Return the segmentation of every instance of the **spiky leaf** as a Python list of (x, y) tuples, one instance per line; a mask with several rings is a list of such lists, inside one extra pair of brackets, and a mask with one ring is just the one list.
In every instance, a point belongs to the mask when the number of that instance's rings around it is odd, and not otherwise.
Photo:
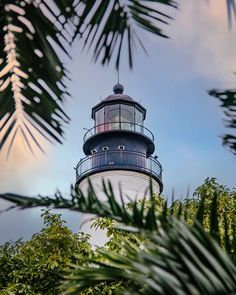
[(0, 2), (0, 114), (0, 149), (7, 143), (9, 153), (15, 138), (19, 132), (32, 153), (33, 151), (32, 145), (36, 146), (42, 150), (38, 135), (40, 134), (49, 141), (53, 140), (58, 142), (62, 142), (63, 134), (63, 124), (68, 122), (68, 117), (65, 113), (62, 107), (67, 93), (64, 82), (68, 78), (66, 70), (58, 55), (58, 47), (68, 55), (65, 44), (71, 41), (70, 34), (73, 34), (73, 27), (72, 32), (68, 32), (68, 25), (72, 23), (72, 19), (75, 15), (73, 1), (65, 0), (59, 0), (49, 1), (41, 0), (37, 1), (17, 0), (4, 0)]

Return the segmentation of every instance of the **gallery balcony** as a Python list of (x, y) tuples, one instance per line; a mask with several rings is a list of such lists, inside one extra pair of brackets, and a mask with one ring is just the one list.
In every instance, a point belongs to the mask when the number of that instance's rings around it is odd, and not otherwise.
[(76, 169), (76, 182), (78, 183), (83, 179), (97, 172), (103, 171), (114, 170), (129, 170), (138, 172), (143, 173), (149, 175), (154, 178), (159, 182), (161, 182), (162, 176), (162, 169), (161, 165), (158, 160), (152, 157), (148, 157), (144, 154), (131, 151), (121, 150), (109, 150), (107, 151), (99, 152), (88, 156), (84, 158), (77, 164)]

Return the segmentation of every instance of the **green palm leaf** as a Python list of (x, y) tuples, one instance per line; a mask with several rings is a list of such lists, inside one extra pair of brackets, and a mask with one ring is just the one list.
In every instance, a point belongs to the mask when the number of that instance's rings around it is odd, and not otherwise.
[(234, 294), (236, 291), (236, 268), (230, 260), (222, 251), (218, 244), (209, 236), (203, 230), (199, 225), (189, 226), (182, 221), (171, 219), (168, 222), (168, 226), (163, 228), (159, 221), (159, 234), (152, 232), (144, 232), (148, 241), (135, 245), (124, 239), (122, 242), (122, 255), (111, 251), (107, 251), (103, 249), (98, 250), (99, 258), (85, 259), (89, 266), (85, 267), (74, 265), (70, 270), (63, 287), (65, 294), (77, 294), (90, 286), (122, 280), (124, 282), (123, 287), (118, 294), (177, 294), (182, 295), (197, 294)]
[(159, 10), (159, 5), (161, 4), (171, 6), (176, 8), (177, 6), (176, 2), (172, 0), (157, 0), (149, 1), (129, 0), (125, 1), (115, 0), (110, 1), (110, 0), (97, 1), (91, 0), (79, 0), (80, 14), (80, 18), (75, 37), (79, 34), (84, 40), (84, 46), (88, 49), (93, 48), (93, 56), (95, 61), (101, 59), (102, 64), (108, 64), (110, 61), (112, 56), (116, 54), (116, 68), (118, 68), (120, 63), (121, 51), (124, 44), (124, 39), (127, 39), (128, 57), (131, 69), (133, 65), (133, 51), (136, 41), (144, 48), (143, 44), (136, 31), (134, 26), (138, 26), (144, 29), (162, 37), (167, 37), (162, 31), (159, 26), (159, 24), (167, 24), (171, 17)]
[[(85, 195), (78, 187), (75, 191), (72, 186), (71, 195), (71, 199), (67, 199), (62, 196), (60, 192), (57, 192), (54, 198), (38, 196), (39, 197), (29, 197), (8, 193), (4, 194), (0, 194), (0, 198), (16, 204), (16, 206), (22, 209), (34, 207), (48, 206), (54, 208), (69, 209), (80, 212), (89, 213), (103, 217), (109, 217), (124, 224), (145, 229), (153, 230), (157, 229), (155, 206), (155, 202), (154, 198), (150, 198), (150, 206), (144, 210), (144, 205), (137, 200), (131, 201), (128, 207), (124, 205), (124, 199), (121, 192), (119, 199), (115, 196), (110, 182), (106, 183), (103, 180), (103, 189), (107, 199), (106, 201), (99, 200), (91, 183), (87, 192)], [(9, 209), (16, 207), (14, 206)]]
[(65, 0), (58, 0), (50, 1), (42, 0), (38, 1), (14, 0), (3, 0), (0, 4), (0, 9), (1, 13), (0, 18), (0, 149), (8, 142), (8, 153), (11, 148), (17, 133), (21, 134), (29, 148), (33, 153), (32, 142), (42, 150), (42, 148), (38, 139), (38, 133), (50, 141), (53, 140), (61, 142), (63, 134), (63, 128), (62, 124), (68, 122), (68, 117), (65, 113), (62, 108), (67, 92), (63, 81), (68, 78), (65, 67), (60, 60), (55, 48), (60, 48), (68, 55), (64, 45), (70, 42), (71, 38), (66, 25), (73, 26), (72, 20), (75, 15), (73, 1)]

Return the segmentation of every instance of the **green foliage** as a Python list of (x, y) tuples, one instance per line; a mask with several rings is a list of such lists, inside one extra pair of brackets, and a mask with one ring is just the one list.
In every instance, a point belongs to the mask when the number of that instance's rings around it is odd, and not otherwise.
[[(182, 201), (178, 200), (173, 201), (170, 206), (166, 207), (166, 201), (164, 197), (160, 196), (154, 196), (153, 200), (145, 199), (138, 201), (139, 205), (144, 205), (145, 210), (148, 210), (154, 201), (155, 207), (155, 213), (163, 222), (171, 216), (174, 216), (186, 221), (188, 224), (193, 225), (196, 219), (203, 226), (204, 230), (214, 236), (221, 246), (232, 258), (236, 263), (236, 243), (235, 239), (236, 213), (236, 191), (231, 191), (226, 187), (217, 183), (215, 178), (207, 178), (204, 183), (195, 191), (193, 199), (187, 198)], [(107, 235), (110, 238), (106, 245), (107, 249), (118, 251), (121, 247), (120, 240), (125, 236), (128, 240), (133, 241), (135, 234), (121, 231), (116, 229), (117, 222), (110, 218), (98, 218), (94, 223), (93, 227), (98, 227), (102, 229), (107, 229)], [(132, 203), (127, 204), (127, 208), (132, 210)]]
[(204, 230), (208, 232), (218, 241), (222, 248), (226, 250), (235, 262), (236, 260), (235, 237), (236, 213), (236, 193), (234, 190), (230, 190), (226, 187), (217, 183), (215, 178), (207, 178), (204, 183), (204, 184), (197, 188), (192, 199), (187, 198), (182, 201), (177, 200), (173, 202), (167, 212), (167, 215), (173, 215), (182, 219), (191, 225), (197, 220), (203, 226)]
[(18, 253), (18, 249), (21, 247), (22, 243), (21, 241), (18, 241), (14, 243), (12, 242), (7, 242), (3, 245), (0, 246), (0, 266), (1, 264), (0, 273), (0, 289), (7, 286), (9, 282), (11, 273), (12, 273), (17, 265), (19, 265), (19, 261), (16, 257)]
[(77, 294), (81, 292), (86, 295), (96, 294), (230, 294), (236, 291), (236, 269), (234, 264), (235, 260), (236, 233), (235, 228), (236, 192), (216, 183), (216, 179), (207, 179), (196, 191), (192, 199), (188, 198), (182, 201), (175, 200), (169, 207), (163, 197), (153, 195), (149, 200), (133, 201), (126, 205), (121, 194), (120, 199), (114, 196), (111, 184), (103, 183), (107, 201), (99, 201), (91, 185), (86, 196), (79, 190), (72, 189), (72, 200), (65, 199), (58, 192), (55, 198), (29, 198), (11, 194), (1, 195), (3, 199), (12, 201), (22, 208), (41, 206), (51, 206), (57, 208), (66, 208), (86, 213), (92, 213), (103, 217), (95, 222), (95, 226), (108, 229), (110, 240), (103, 248), (97, 250), (92, 256), (77, 257), (79, 262), (75, 262), (67, 273), (66, 280), (62, 288), (65, 294)]
[[(119, 294), (120, 287), (121, 289), (123, 284), (124, 286), (124, 282), (122, 281), (119, 281), (115, 282), (104, 282), (94, 286), (87, 288), (78, 294), (83, 295), (112, 295)], [(67, 294), (71, 291), (68, 290), (65, 290), (65, 294)]]
[[(85, 261), (90, 263), (89, 267), (74, 265), (69, 274), (63, 286), (65, 290), (66, 294), (76, 294), (90, 286), (95, 286), (102, 282), (113, 282), (117, 280), (121, 280), (128, 283), (122, 285), (122, 289), (117, 290), (117, 294), (209, 294), (233, 294), (236, 290), (236, 268), (230, 260), (222, 251), (217, 243), (208, 235), (203, 230), (198, 224), (190, 227), (185, 223), (174, 218), (169, 218), (164, 227), (158, 220), (158, 233), (154, 231), (141, 230), (139, 234), (146, 234), (146, 241), (140, 241), (138, 246), (123, 239), (122, 243), (123, 253), (121, 254), (103, 249), (97, 250), (104, 259), (104, 263), (99, 259), (86, 259)], [(126, 230), (130, 231), (130, 227)]]
[(0, 288), (1, 292), (6, 292), (10, 291), (28, 295), (37, 293), (42, 294), (58, 294), (58, 287), (63, 276), (70, 263), (80, 263), (76, 255), (84, 256), (88, 256), (92, 255), (92, 250), (89, 243), (89, 237), (82, 233), (74, 234), (66, 227), (65, 223), (60, 214), (53, 214), (48, 210), (44, 210), (41, 216), (44, 220), (44, 227), (40, 233), (34, 234), (30, 240), (26, 242), (7, 243), (0, 247), (0, 264), (4, 266), (0, 272)]
[[(150, 228), (141, 229), (136, 222), (136, 218), (133, 219), (133, 227), (125, 217), (122, 221), (127, 226), (121, 225), (109, 218), (101, 218), (96, 221), (94, 226), (108, 229), (109, 240), (103, 249), (99, 249), (96, 258), (89, 259), (90, 267), (74, 265), (70, 272), (64, 285), (65, 292), (69, 294), (75, 294), (91, 285), (103, 291), (102, 284), (111, 285), (115, 288), (115, 283), (119, 284), (112, 294), (230, 294), (236, 291), (236, 269), (234, 265), (236, 254), (235, 247), (236, 236), (235, 232), (236, 204), (236, 193), (219, 184), (213, 179), (206, 179), (205, 183), (196, 190), (193, 200), (188, 198), (182, 201), (175, 200), (168, 208), (164, 198), (157, 196), (150, 199), (131, 203), (127, 205), (132, 214), (138, 207), (143, 209), (144, 216), (155, 211), (155, 215), (150, 220), (156, 219), (156, 228), (152, 227), (152, 220), (149, 224)], [(232, 259), (223, 254), (220, 246), (230, 255)], [(176, 219), (184, 220), (193, 226), (189, 227), (182, 221)], [(217, 244), (203, 229), (218, 241)], [(155, 210), (151, 211), (154, 204)], [(202, 230), (199, 221), (203, 227)]]

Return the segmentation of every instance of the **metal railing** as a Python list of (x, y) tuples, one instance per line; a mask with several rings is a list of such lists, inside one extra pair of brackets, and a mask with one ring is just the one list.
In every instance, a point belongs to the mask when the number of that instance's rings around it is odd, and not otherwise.
[(151, 157), (147, 157), (146, 154), (129, 151), (123, 150), (114, 150), (112, 151), (105, 151), (96, 153), (86, 157), (79, 162), (76, 167), (76, 179), (77, 181), (82, 177), (92, 172), (95, 172), (101, 170), (124, 169), (138, 171), (144, 171), (153, 175), (157, 177), (161, 180), (162, 174), (162, 168), (160, 163), (155, 158)]
[(110, 131), (122, 130), (126, 131), (130, 131), (142, 134), (144, 135), (153, 141), (154, 141), (154, 136), (151, 131), (142, 125), (136, 124), (137, 123), (125, 122), (108, 122), (110, 123), (105, 123), (97, 125), (88, 130), (85, 134), (83, 140), (86, 141), (91, 137), (97, 134)]

